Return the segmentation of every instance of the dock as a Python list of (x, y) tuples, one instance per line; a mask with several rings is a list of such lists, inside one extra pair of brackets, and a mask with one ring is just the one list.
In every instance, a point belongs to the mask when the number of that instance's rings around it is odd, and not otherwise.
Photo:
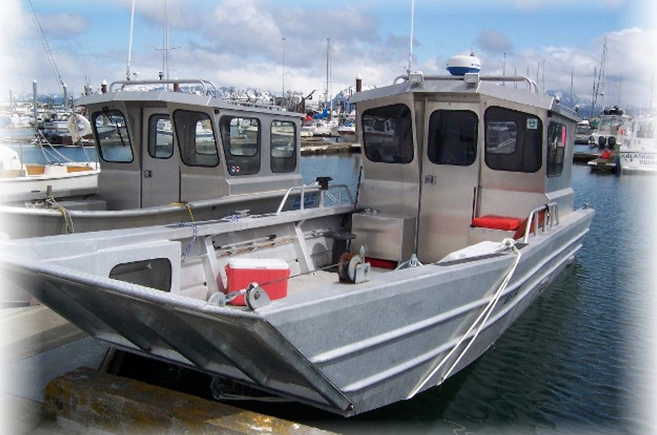
[(360, 143), (353, 143), (325, 140), (322, 138), (302, 138), (301, 143), (301, 155), (329, 154), (346, 153), (355, 152), (360, 154), (361, 148)]
[(575, 152), (573, 156), (573, 162), (575, 163), (579, 163), (586, 164), (590, 161), (594, 160), (600, 157), (600, 153), (580, 152)]
[(331, 432), (205, 399), (127, 378), (107, 373), (104, 366), (109, 347), (90, 337), (44, 306), (37, 306), (3, 309), (0, 313), (0, 324), (4, 332), (0, 346), (2, 380), (0, 396), (0, 408), (2, 412), (0, 427), (3, 433), (61, 434), (77, 433), (222, 433), (240, 435), (261, 433), (291, 435), (331, 435)]

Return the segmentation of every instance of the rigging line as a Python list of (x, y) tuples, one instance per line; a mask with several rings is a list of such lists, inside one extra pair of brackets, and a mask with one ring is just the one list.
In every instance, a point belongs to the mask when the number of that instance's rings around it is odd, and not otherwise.
[(39, 21), (38, 17), (31, 0), (28, 0), (28, 2), (32, 11), (33, 18), (39, 32), (40, 36), (48, 57), (51, 68), (52, 68), (62, 92), (64, 91), (64, 82), (60, 74), (55, 61), (54, 57), (50, 48), (44, 32), (42, 27)]

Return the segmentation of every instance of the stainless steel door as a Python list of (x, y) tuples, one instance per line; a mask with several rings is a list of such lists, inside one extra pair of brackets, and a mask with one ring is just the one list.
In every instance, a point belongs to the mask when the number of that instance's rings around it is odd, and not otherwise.
[(175, 137), (169, 115), (152, 109), (144, 109), (142, 122), (145, 128), (142, 128), (143, 136), (141, 143), (142, 147), (141, 153), (142, 157), (142, 182), (141, 203), (142, 207), (162, 205), (178, 202), (180, 198), (180, 184), (179, 153), (177, 149)]

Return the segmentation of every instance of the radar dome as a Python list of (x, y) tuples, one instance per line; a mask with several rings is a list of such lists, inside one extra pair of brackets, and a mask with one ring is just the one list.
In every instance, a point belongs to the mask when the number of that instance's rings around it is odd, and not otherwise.
[(447, 69), (451, 75), (456, 76), (461, 76), (467, 73), (476, 73), (480, 72), (481, 67), (480, 60), (473, 54), (468, 55), (457, 55), (450, 57), (447, 63)]

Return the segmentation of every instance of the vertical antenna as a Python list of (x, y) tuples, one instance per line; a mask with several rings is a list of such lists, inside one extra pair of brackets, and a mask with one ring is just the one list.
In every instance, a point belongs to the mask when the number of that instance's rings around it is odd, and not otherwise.
[(168, 62), (169, 38), (168, 17), (167, 0), (164, 0), (164, 19), (165, 23), (164, 34), (164, 39), (163, 44), (164, 48), (163, 65), (163, 71), (166, 75), (165, 76), (168, 81), (169, 77)]
[(414, 22), (414, 0), (411, 0), (411, 19), (410, 32), (409, 51), (409, 55), (407, 73), (411, 72), (412, 61), (413, 47)]
[(135, 8), (135, 0), (133, 0), (132, 3), (131, 16), (130, 27), (129, 40), (128, 57), (127, 61), (126, 80), (130, 80), (130, 72), (131, 56), (133, 37), (134, 16)]

